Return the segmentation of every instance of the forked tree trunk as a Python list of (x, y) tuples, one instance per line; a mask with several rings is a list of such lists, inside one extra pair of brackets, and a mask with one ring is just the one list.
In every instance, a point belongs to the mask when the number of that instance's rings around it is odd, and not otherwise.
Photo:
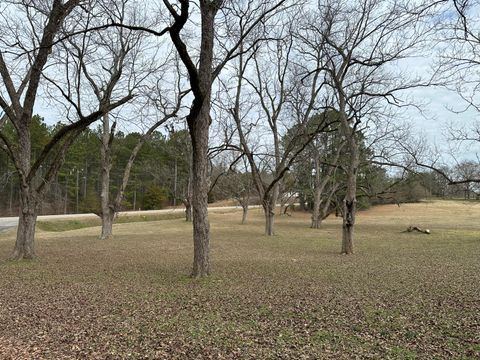
[(342, 144), (337, 147), (336, 153), (327, 172), (321, 175), (321, 169), (320, 154), (317, 153), (315, 157), (315, 187), (312, 220), (311, 228), (319, 229), (323, 220), (324, 220), (327, 215), (333, 197), (338, 188), (338, 184), (332, 184), (329, 190), (328, 198), (322, 201), (322, 196), (325, 192), (328, 183), (329, 183), (333, 173), (334, 167), (337, 163), (341, 154), (344, 145)]
[(327, 200), (326, 203), (319, 202), (317, 210), (314, 209), (314, 213), (312, 215), (312, 221), (311, 228), (316, 229), (320, 229), (324, 219), (325, 219), (326, 215), (330, 202), (331, 201)]
[(21, 189), (19, 220), (16, 241), (14, 251), (11, 257), (14, 260), (29, 259), (33, 259), (35, 256), (34, 240), (37, 215), (37, 211), (35, 201), (28, 189)]
[[(123, 172), (122, 182), (113, 201), (110, 200), (110, 173), (112, 165), (112, 158), (111, 154), (113, 141), (116, 127), (116, 123), (114, 121), (110, 129), (109, 114), (103, 115), (103, 131), (101, 151), (101, 184), (102, 188), (101, 197), (101, 210), (102, 226), (101, 239), (107, 239), (113, 237), (113, 222), (116, 215), (121, 206), (129, 180), (132, 168), (135, 160), (139, 152), (146, 141), (155, 130), (157, 128), (175, 114), (178, 109), (173, 113), (168, 115), (153, 125), (139, 140), (136, 144), (131, 153)], [(136, 193), (135, 191), (134, 200), (134, 208), (135, 210)]]
[(331, 213), (330, 209), (332, 202), (333, 197), (336, 192), (338, 188), (338, 184), (334, 184), (332, 188), (329, 189), (329, 193), (328, 198), (323, 201), (318, 200), (317, 210), (315, 212), (315, 207), (316, 201), (314, 204), (314, 212), (312, 216), (312, 228), (319, 229), (324, 219)]
[(265, 235), (269, 236), (273, 236), (274, 234), (274, 216), (275, 216), (274, 212), (270, 209), (266, 209), (265, 212)]
[(333, 197), (336, 192), (338, 188), (338, 184), (336, 184), (330, 189), (330, 193), (328, 197), (321, 207), (320, 206), (320, 211), (318, 221), (318, 227), (320, 228), (324, 219), (326, 219), (332, 212), (330, 208), (332, 203)]
[(279, 185), (280, 184), (276, 183), (271, 191), (270, 199), (264, 200), (263, 205), (264, 212), (265, 218), (265, 235), (269, 236), (273, 236), (275, 232), (274, 229), (274, 223), (275, 209), (279, 195), (280, 191)]

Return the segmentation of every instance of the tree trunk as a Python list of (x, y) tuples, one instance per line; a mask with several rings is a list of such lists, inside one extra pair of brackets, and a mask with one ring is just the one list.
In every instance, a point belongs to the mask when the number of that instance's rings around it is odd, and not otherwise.
[(274, 234), (274, 218), (275, 214), (274, 212), (274, 208), (271, 203), (272, 202), (267, 202), (269, 203), (264, 204), (263, 209), (264, 207), (265, 223), (265, 235), (268, 236), (273, 236)]
[(19, 220), (15, 247), (11, 258), (14, 260), (31, 259), (35, 258), (34, 240), (37, 215), (37, 203), (33, 192), (32, 187), (36, 179), (33, 178), (28, 181), (25, 175), (29, 173), (31, 157), (31, 140), (28, 128), (22, 127), (19, 132), (19, 154), (21, 165), (21, 171), (19, 171), (20, 178), (19, 203)]
[(323, 221), (325, 219), (332, 213), (331, 206), (334, 194), (335, 194), (338, 188), (338, 184), (336, 184), (330, 189), (330, 193), (327, 199), (323, 204), (324, 205), (320, 208), (320, 212), (318, 220), (318, 224), (319, 228), (320, 228)]
[(341, 254), (353, 254), (354, 250), (353, 240), (354, 242), (354, 230), (356, 210), (356, 199), (357, 175), (359, 160), (358, 147), (356, 143), (355, 134), (351, 134), (349, 141), (350, 163), (347, 169), (346, 194), (343, 203), (343, 222), (342, 247)]
[(347, 196), (343, 203), (344, 211), (343, 226), (342, 245), (342, 249), (341, 254), (353, 254), (354, 226), (355, 222), (356, 200), (347, 200)]
[(10, 182), (10, 188), (9, 205), (9, 215), (12, 216), (13, 216), (13, 179), (11, 179)]
[(192, 167), (193, 171), (192, 182), (193, 231), (194, 249), (194, 260), (193, 264), (192, 277), (202, 277), (208, 275), (210, 271), (209, 256), (209, 231), (208, 208), (208, 191), (209, 187), (208, 180), (208, 136), (210, 116), (209, 115), (209, 105), (202, 107), (201, 115), (197, 117), (194, 129), (195, 138), (192, 138), (193, 152), (193, 162)]
[(274, 222), (275, 210), (276, 204), (279, 196), (280, 190), (278, 182), (271, 191), (270, 197), (266, 196), (268, 200), (264, 200), (263, 204), (265, 219), (265, 235), (270, 236), (274, 236)]
[(242, 205), (242, 221), (241, 223), (242, 225), (246, 223), (248, 211), (248, 204), (244, 205)]
[(312, 219), (311, 228), (314, 229), (320, 229), (322, 221), (322, 220), (318, 213), (314, 213), (313, 215), (312, 213)]
[(35, 257), (34, 240), (36, 221), (37, 217), (36, 205), (32, 195), (28, 189), (22, 189), (21, 188), (19, 221), (15, 246), (14, 251), (11, 257), (13, 260), (32, 259)]
[(112, 232), (112, 227), (113, 223), (114, 213), (110, 207), (109, 198), (108, 191), (109, 193), (109, 183), (108, 185), (109, 180), (105, 178), (104, 169), (102, 169), (102, 181), (101, 204), (101, 214), (102, 228), (100, 238), (101, 240), (105, 240), (111, 238), (113, 233)]
[[(319, 229), (324, 219), (331, 213), (330, 209), (332, 202), (333, 197), (338, 189), (338, 184), (334, 184), (329, 190), (328, 198), (324, 200), (326, 201), (321, 201), (321, 199), (315, 199), (314, 206), (314, 211), (312, 217), (312, 228)], [(321, 190), (321, 194), (325, 191)]]
[(320, 160), (318, 151), (316, 152), (314, 161), (315, 177), (313, 182), (314, 190), (313, 208), (311, 228), (315, 229), (319, 229), (321, 223), (320, 214), (321, 198), (324, 188), (326, 185), (327, 178), (322, 181), (321, 182)]
[(299, 200), (300, 210), (302, 211), (306, 211), (307, 209), (305, 197), (304, 193), (300, 193), (299, 195), (299, 199), (297, 200)]
[(313, 210), (312, 217), (312, 221), (311, 228), (315, 229), (319, 229), (321, 224), (320, 208), (321, 204), (321, 196), (322, 190), (318, 187), (316, 187), (314, 195)]
[(102, 211), (102, 226), (100, 238), (102, 240), (107, 240), (112, 238), (113, 236), (113, 225), (115, 214), (115, 213), (111, 208), (106, 212)]
[[(190, 78), (194, 99), (187, 120), (192, 143), (192, 184), (193, 192), (192, 196), (194, 257), (192, 273), (192, 277), (197, 278), (209, 275), (210, 269), (209, 253), (210, 249), (208, 210), (208, 194), (209, 188), (208, 165), (208, 151), (211, 99), (213, 76), (214, 21), (218, 8), (217, 2), (205, 1), (200, 1), (201, 23), (201, 41), (198, 72), (196, 73), (190, 69), (194, 78)], [(184, 48), (177, 46), (177, 50), (184, 53)]]
[(64, 200), (63, 208), (63, 212), (66, 216), (68, 209), (68, 175), (65, 175), (65, 196), (63, 202)]
[(109, 115), (105, 114), (103, 117), (103, 127), (101, 147), (101, 197), (101, 212), (102, 228), (100, 238), (102, 241), (112, 237), (112, 227), (114, 214), (110, 206), (110, 170), (112, 165), (111, 162), (111, 132), (109, 120)]
[(186, 201), (185, 204), (185, 220), (188, 222), (192, 222), (192, 207), (189, 201)]
[(315, 223), (316, 227), (314, 228), (319, 229), (320, 229), (322, 225), (324, 218), (321, 214), (317, 219), (316, 224)]

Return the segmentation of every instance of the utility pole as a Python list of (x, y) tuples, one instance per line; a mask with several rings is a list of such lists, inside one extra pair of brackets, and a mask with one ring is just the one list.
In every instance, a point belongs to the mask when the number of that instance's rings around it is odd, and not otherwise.
[(136, 197), (137, 195), (136, 186), (134, 190), (133, 206), (133, 210), (136, 211)]
[(10, 178), (10, 189), (9, 206), (9, 212), (11, 216), (13, 213), (13, 179), (11, 175)]
[(175, 159), (174, 166), (174, 193), (173, 204), (174, 208), (176, 206), (177, 194), (177, 159)]
[(79, 170), (77, 167), (76, 172), (76, 214), (78, 214), (79, 210)]
[(86, 158), (85, 162), (85, 166), (83, 174), (84, 175), (83, 178), (84, 182), (83, 191), (83, 197), (85, 201), (87, 194), (87, 175), (88, 163)]
[[(64, 205), (64, 214), (67, 214), (68, 200), (68, 175), (66, 172), (65, 177), (65, 188)], [(70, 173), (71, 175), (71, 170)]]

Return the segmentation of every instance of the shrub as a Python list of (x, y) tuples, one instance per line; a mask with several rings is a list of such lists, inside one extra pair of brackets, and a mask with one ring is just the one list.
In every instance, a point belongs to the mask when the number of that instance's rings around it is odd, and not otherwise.
[(150, 210), (161, 209), (165, 207), (168, 202), (168, 192), (163, 188), (157, 185), (149, 185), (145, 191), (143, 209), (146, 210)]

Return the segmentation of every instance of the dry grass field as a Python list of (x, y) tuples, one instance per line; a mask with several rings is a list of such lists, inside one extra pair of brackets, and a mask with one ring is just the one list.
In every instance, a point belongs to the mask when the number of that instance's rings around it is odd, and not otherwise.
[[(356, 235), (356, 255), (340, 256), (340, 219), (328, 218), (321, 231), (308, 228), (310, 215), (296, 212), (289, 217), (277, 217), (277, 235), (269, 238), (263, 236), (263, 218), (258, 210), (251, 212), (248, 225), (239, 225), (241, 212), (211, 213), (213, 276), (197, 282), (188, 278), (192, 255), (191, 226), (180, 219), (115, 225), (115, 238), (109, 241), (97, 241), (98, 227), (59, 232), (39, 231), (37, 238), (37, 261), (16, 263), (0, 260), (0, 359), (11, 359), (480, 359), (480, 202), (435, 201), (409, 205), (377, 207), (359, 214)], [(14, 233), (0, 233), (0, 259), (6, 259), (13, 247)], [(403, 232), (410, 224), (431, 229), (431, 235)]]

